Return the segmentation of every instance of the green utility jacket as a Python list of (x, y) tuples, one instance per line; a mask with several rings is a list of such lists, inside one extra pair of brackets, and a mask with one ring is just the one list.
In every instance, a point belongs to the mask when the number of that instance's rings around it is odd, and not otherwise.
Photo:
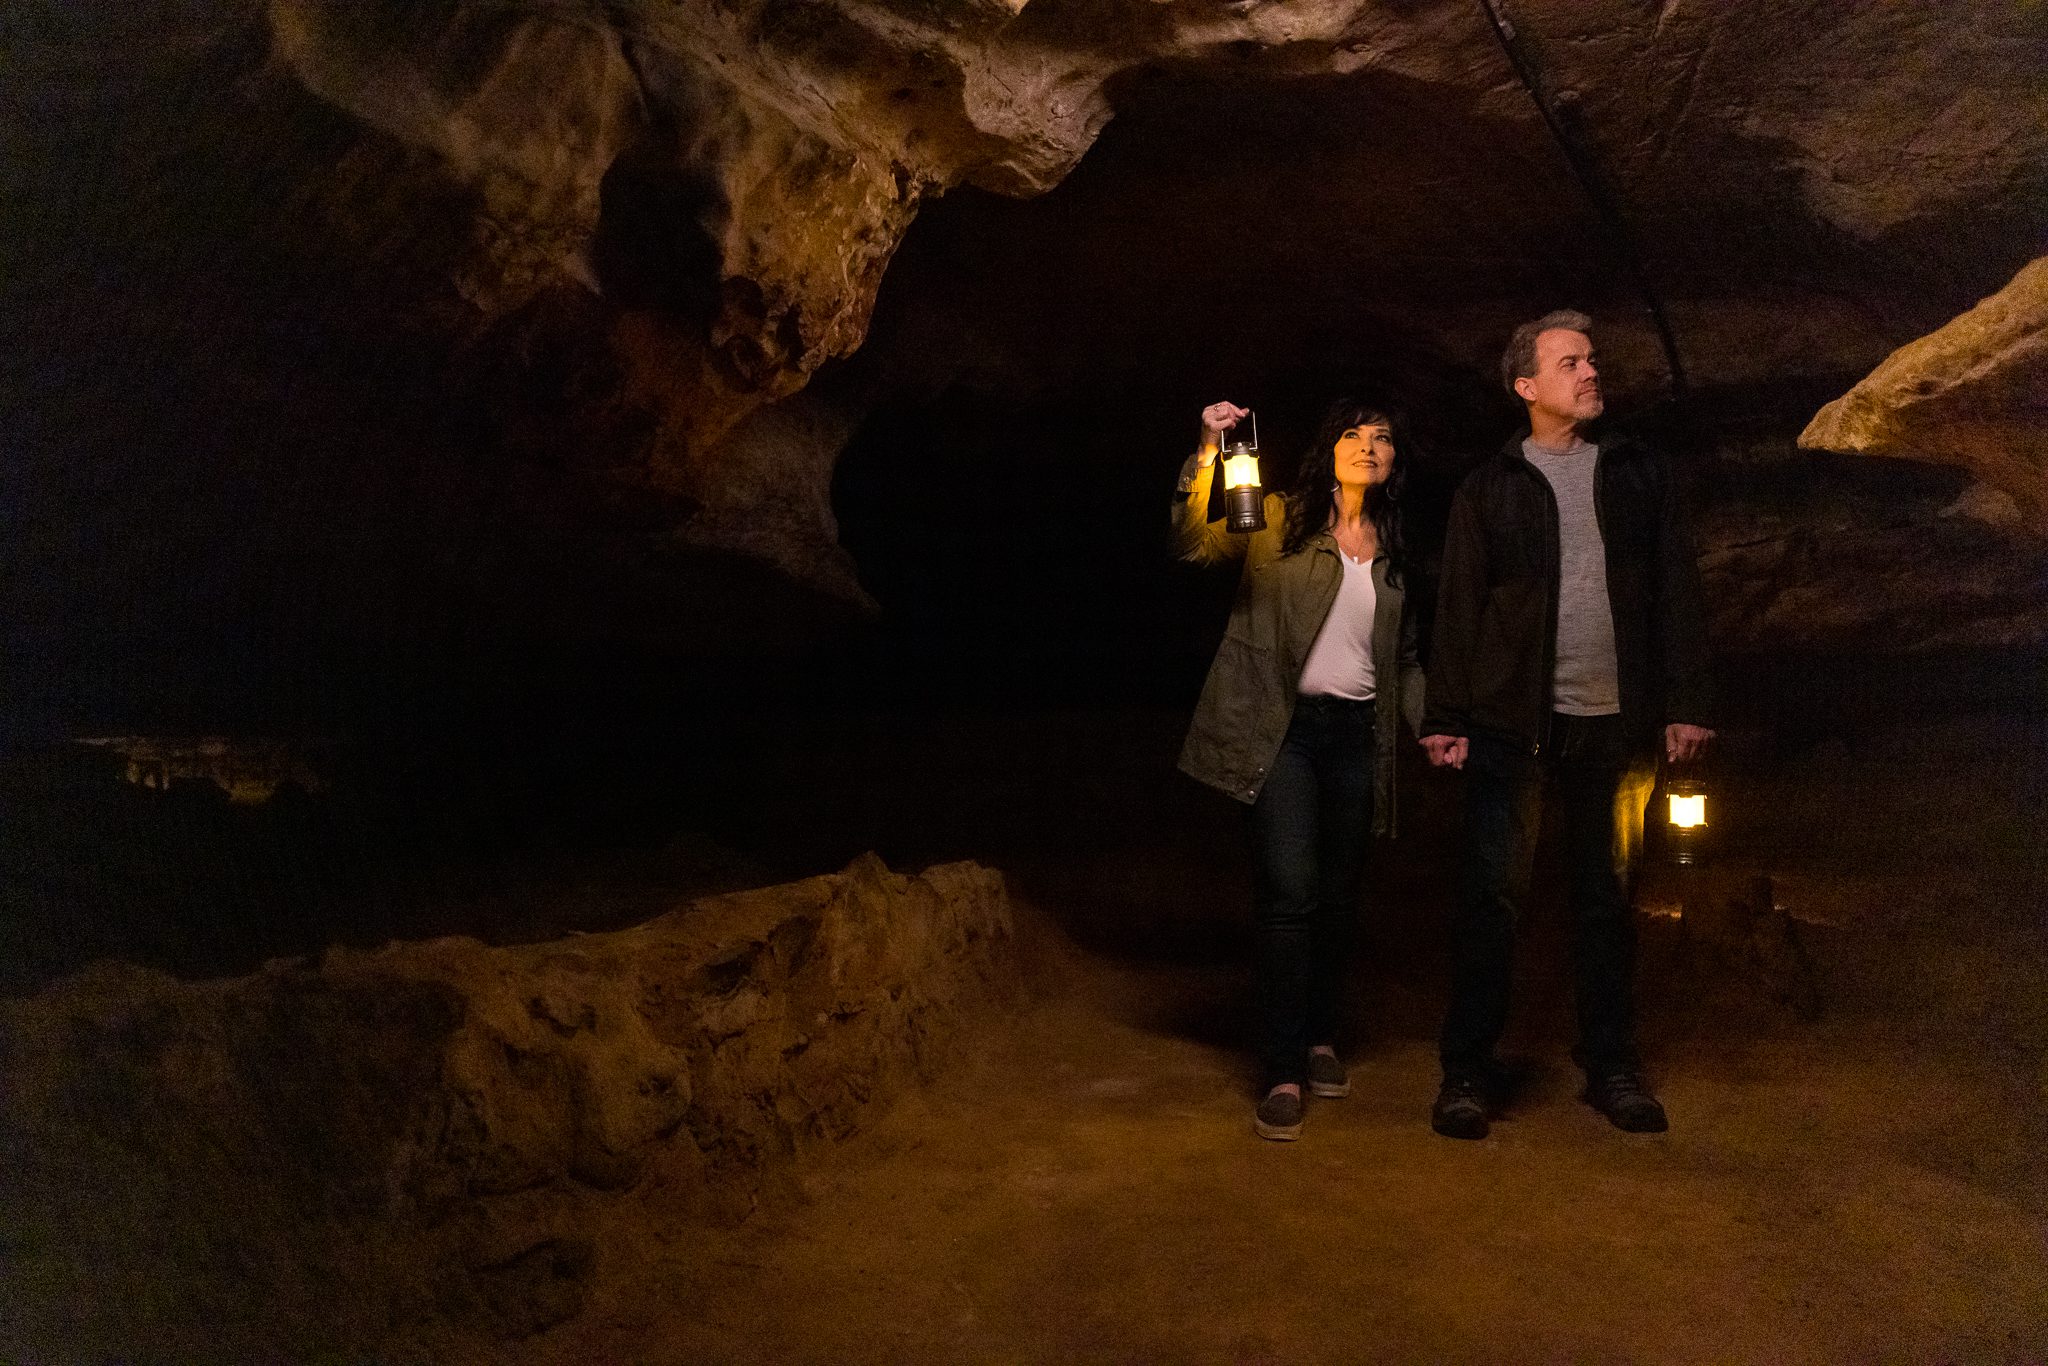
[[(1232, 535), (1223, 521), (1209, 522), (1206, 512), (1219, 460), (1202, 467), (1197, 454), (1184, 465), (1172, 514), (1179, 557), (1198, 564), (1242, 559), (1244, 568), (1226, 633), (1205, 683), (1178, 765), (1183, 771), (1249, 805), (1256, 801), (1290, 725), (1299, 682), (1307, 657), (1340, 588), (1343, 573), (1334, 536), (1325, 530), (1292, 555), (1282, 554), (1286, 500), (1272, 492), (1265, 496), (1266, 530)], [(1380, 554), (1371, 564), (1376, 598), (1372, 638), (1377, 681), (1374, 833), (1393, 835), (1396, 822), (1394, 780), (1398, 722), (1405, 720), (1412, 733), (1419, 726), (1423, 692), (1414, 628), (1404, 611), (1403, 591), (1387, 581), (1388, 557)]]

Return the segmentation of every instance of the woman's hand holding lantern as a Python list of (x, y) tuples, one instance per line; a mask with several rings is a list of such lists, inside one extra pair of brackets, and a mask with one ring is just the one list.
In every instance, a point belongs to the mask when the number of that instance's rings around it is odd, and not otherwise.
[(1210, 404), (1202, 411), (1203, 447), (1220, 447), (1222, 436), (1237, 425), (1251, 411), (1226, 401)]

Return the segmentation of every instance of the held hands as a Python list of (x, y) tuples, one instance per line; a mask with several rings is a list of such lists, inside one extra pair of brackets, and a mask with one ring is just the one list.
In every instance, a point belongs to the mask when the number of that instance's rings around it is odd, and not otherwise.
[(1672, 764), (1682, 764), (1700, 757), (1715, 734), (1714, 730), (1683, 723), (1672, 723), (1665, 728), (1666, 760)]
[(1421, 742), (1427, 752), (1431, 765), (1435, 767), (1449, 767), (1461, 770), (1468, 756), (1469, 742), (1466, 737), (1442, 735), (1428, 735), (1421, 738)]
[(1208, 405), (1202, 412), (1203, 446), (1220, 446), (1222, 436), (1237, 425), (1251, 411), (1226, 401)]
[[(1674, 723), (1665, 728), (1666, 757), (1668, 762), (1677, 764), (1689, 762), (1701, 756), (1715, 735), (1713, 730), (1682, 723)], [(1441, 735), (1431, 735), (1421, 738), (1432, 766), (1462, 769), (1469, 750), (1467, 738)]]

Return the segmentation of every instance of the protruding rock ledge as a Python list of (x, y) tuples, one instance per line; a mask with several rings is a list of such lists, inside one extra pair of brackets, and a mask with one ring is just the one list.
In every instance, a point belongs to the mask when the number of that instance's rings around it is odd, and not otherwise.
[(632, 930), (501, 949), (460, 937), (276, 962), (248, 978), (190, 984), (126, 964), (103, 964), (32, 999), (0, 1005), (0, 1165), (8, 1174), (11, 1325), (0, 1331), (0, 1356), (147, 1350), (167, 1356), (360, 1348), (439, 1322), (517, 1338), (577, 1314), (608, 1255), (654, 1225), (671, 1231), (744, 1217), (808, 1148), (842, 1139), (934, 1067), (976, 1008), (1007, 993), (1015, 977), (1011, 916), (1001, 875), (967, 862), (897, 876), (869, 854), (838, 875), (701, 900)]
[(2025, 265), (2003, 289), (1932, 333), (1897, 350), (1847, 394), (1822, 408), (1798, 439), (1801, 447), (1846, 453), (1921, 459), (1962, 466), (2014, 501), (2023, 526), (2048, 537), (2048, 256)]

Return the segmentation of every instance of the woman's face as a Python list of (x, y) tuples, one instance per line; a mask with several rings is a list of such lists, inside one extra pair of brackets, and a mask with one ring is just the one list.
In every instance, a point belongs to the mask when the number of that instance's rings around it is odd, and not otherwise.
[(1364, 489), (1383, 484), (1391, 477), (1396, 456), (1390, 427), (1384, 422), (1370, 422), (1345, 429), (1338, 438), (1334, 448), (1336, 478), (1340, 486)]

